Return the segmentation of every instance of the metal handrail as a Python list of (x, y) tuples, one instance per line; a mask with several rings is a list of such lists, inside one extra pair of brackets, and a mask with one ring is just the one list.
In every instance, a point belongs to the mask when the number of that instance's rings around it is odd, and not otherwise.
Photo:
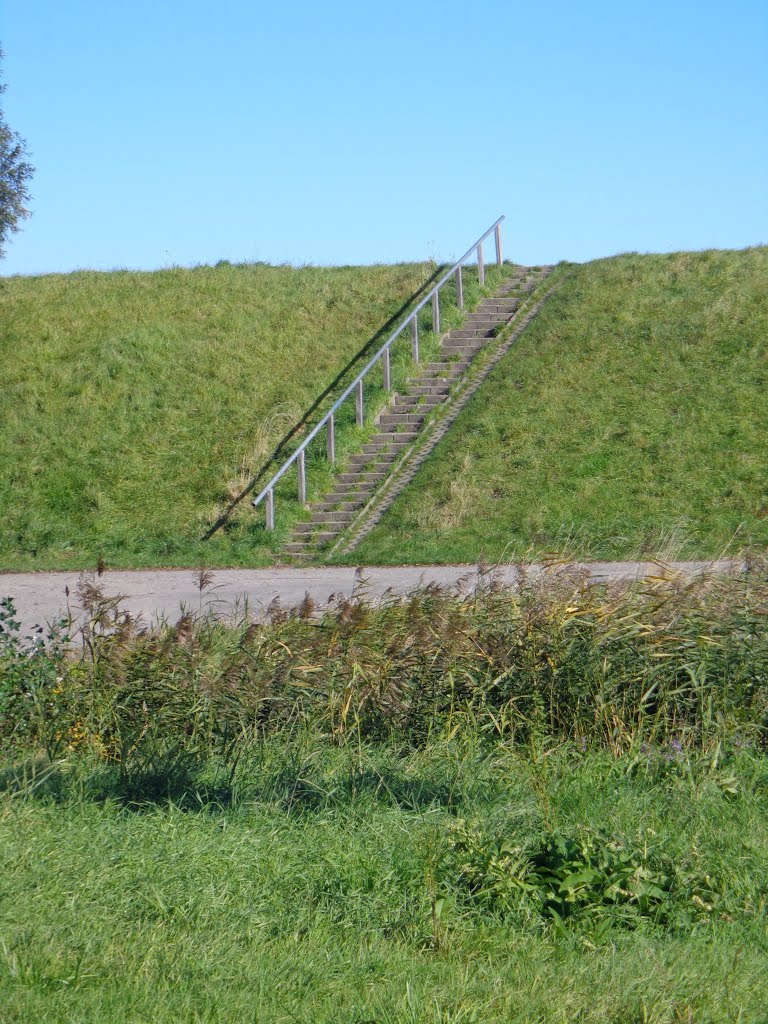
[(383, 358), (384, 390), (390, 391), (390, 347), (406, 326), (410, 324), (412, 358), (415, 363), (419, 361), (417, 316), (428, 302), (432, 301), (433, 333), (440, 334), (439, 289), (455, 274), (458, 307), (463, 308), (462, 266), (473, 253), (477, 252), (478, 281), (482, 288), (485, 280), (483, 256), (483, 242), (493, 231), (495, 236), (495, 252), (497, 265), (502, 265), (500, 225), (506, 218), (503, 214), (475, 241), (459, 260), (455, 262), (398, 326), (291, 455), (284, 462), (251, 504), (255, 508), (266, 498), (266, 529), (274, 529), (274, 487), (294, 462), (298, 463), (298, 500), (303, 503), (306, 499), (305, 450), (323, 427), (327, 425), (327, 457), (329, 462), (335, 463), (335, 433), (334, 414), (344, 401), (355, 391), (356, 422), (358, 426), (363, 426), (363, 379), (369, 371), (379, 360)]

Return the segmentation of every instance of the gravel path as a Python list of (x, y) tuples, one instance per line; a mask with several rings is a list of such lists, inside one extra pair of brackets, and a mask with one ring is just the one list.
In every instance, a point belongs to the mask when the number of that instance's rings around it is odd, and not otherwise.
[[(492, 577), (509, 586), (514, 586), (519, 578), (519, 568), (513, 565), (502, 566), (481, 576), (476, 565), (435, 566), (372, 567), (356, 570), (352, 567), (233, 569), (212, 570), (212, 582), (200, 596), (192, 570), (158, 570), (106, 571), (98, 582), (107, 595), (123, 595), (122, 607), (149, 622), (161, 616), (176, 622), (182, 610), (212, 609), (224, 615), (238, 614), (246, 604), (251, 615), (257, 618), (276, 597), (286, 608), (298, 604), (308, 593), (317, 605), (325, 604), (332, 595), (349, 595), (363, 588), (371, 597), (379, 597), (389, 590), (402, 594), (430, 583), (473, 589), (480, 580)], [(53, 621), (69, 608), (76, 617), (81, 613), (76, 597), (79, 574), (72, 572), (0, 574), (0, 598), (11, 596), (24, 630)], [(659, 575), (663, 570), (693, 574), (709, 571), (723, 572), (738, 568), (740, 563), (721, 562), (672, 562), (663, 567), (653, 562), (598, 562), (558, 566), (557, 571), (582, 572), (594, 581)], [(528, 576), (554, 571), (538, 565), (526, 566)]]

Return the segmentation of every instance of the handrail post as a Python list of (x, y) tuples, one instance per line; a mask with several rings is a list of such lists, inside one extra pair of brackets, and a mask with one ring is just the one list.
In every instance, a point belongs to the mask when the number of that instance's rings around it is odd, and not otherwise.
[(388, 392), (391, 390), (390, 353), (390, 349), (388, 348), (384, 350), (383, 359), (383, 386), (385, 391)]
[(305, 460), (305, 451), (301, 450), (298, 455), (297, 463), (298, 475), (298, 501), (302, 504), (306, 502), (306, 483)]
[(266, 530), (274, 530), (274, 493), (272, 488), (267, 492), (266, 499)]
[(358, 427), (362, 427), (364, 419), (363, 394), (363, 384), (362, 379), (357, 382), (355, 392), (355, 405), (356, 423)]
[(477, 256), (478, 280), (480, 287), (483, 287), (485, 283), (485, 275), (483, 257), (483, 246), (481, 241), (477, 247)]
[(440, 318), (439, 295), (439, 288), (435, 290), (432, 300), (432, 312), (433, 332), (436, 336), (440, 334)]
[(411, 355), (413, 363), (419, 363), (419, 357), (418, 326), (417, 317), (413, 316), (410, 321), (411, 343)]
[(335, 464), (335, 447), (334, 414), (331, 413), (327, 422), (326, 452), (328, 461), (333, 465)]
[(497, 266), (502, 266), (502, 251), (500, 229), (500, 225), (497, 224), (495, 228), (495, 237), (496, 259)]
[(462, 309), (464, 308), (462, 272), (461, 265), (459, 266), (455, 273), (455, 278), (456, 296), (457, 308)]

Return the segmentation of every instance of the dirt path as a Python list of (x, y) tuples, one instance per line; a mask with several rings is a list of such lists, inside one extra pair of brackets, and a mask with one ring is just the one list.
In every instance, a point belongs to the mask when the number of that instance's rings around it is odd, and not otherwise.
[[(491, 576), (506, 585), (514, 586), (519, 579), (519, 568), (508, 564), (480, 576), (477, 565), (446, 566), (369, 567), (358, 571), (351, 567), (236, 569), (213, 570), (211, 583), (201, 595), (192, 570), (160, 570), (106, 571), (99, 581), (107, 595), (123, 595), (122, 607), (149, 622), (161, 616), (175, 622), (184, 608), (194, 611), (211, 608), (225, 615), (238, 614), (246, 605), (251, 615), (258, 618), (276, 597), (286, 608), (298, 604), (308, 593), (317, 605), (325, 604), (332, 595), (349, 595), (361, 589), (373, 597), (379, 597), (389, 590), (402, 594), (430, 583), (473, 589), (483, 579), (488, 581)], [(79, 574), (71, 572), (0, 574), (0, 598), (11, 596), (24, 630), (53, 621), (70, 608), (75, 617), (80, 615), (77, 596)], [(582, 572), (595, 581), (648, 576), (670, 571), (692, 574), (708, 571), (725, 572), (739, 567), (736, 562), (670, 562), (664, 570), (654, 562), (597, 562), (558, 567), (558, 571)], [(538, 565), (525, 567), (528, 576), (550, 571)]]

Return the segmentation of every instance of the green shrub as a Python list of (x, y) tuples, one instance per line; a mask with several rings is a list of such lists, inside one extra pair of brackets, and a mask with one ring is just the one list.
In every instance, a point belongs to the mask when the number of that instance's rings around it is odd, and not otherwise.
[(444, 866), (444, 881), (482, 910), (505, 914), (539, 913), (561, 930), (567, 926), (587, 930), (599, 938), (617, 922), (630, 928), (646, 921), (670, 927), (688, 928), (714, 911), (722, 898), (718, 883), (700, 870), (676, 863), (652, 829), (627, 836), (587, 827), (548, 832), (526, 847), (498, 835), (487, 835), (459, 819), (449, 833)]

